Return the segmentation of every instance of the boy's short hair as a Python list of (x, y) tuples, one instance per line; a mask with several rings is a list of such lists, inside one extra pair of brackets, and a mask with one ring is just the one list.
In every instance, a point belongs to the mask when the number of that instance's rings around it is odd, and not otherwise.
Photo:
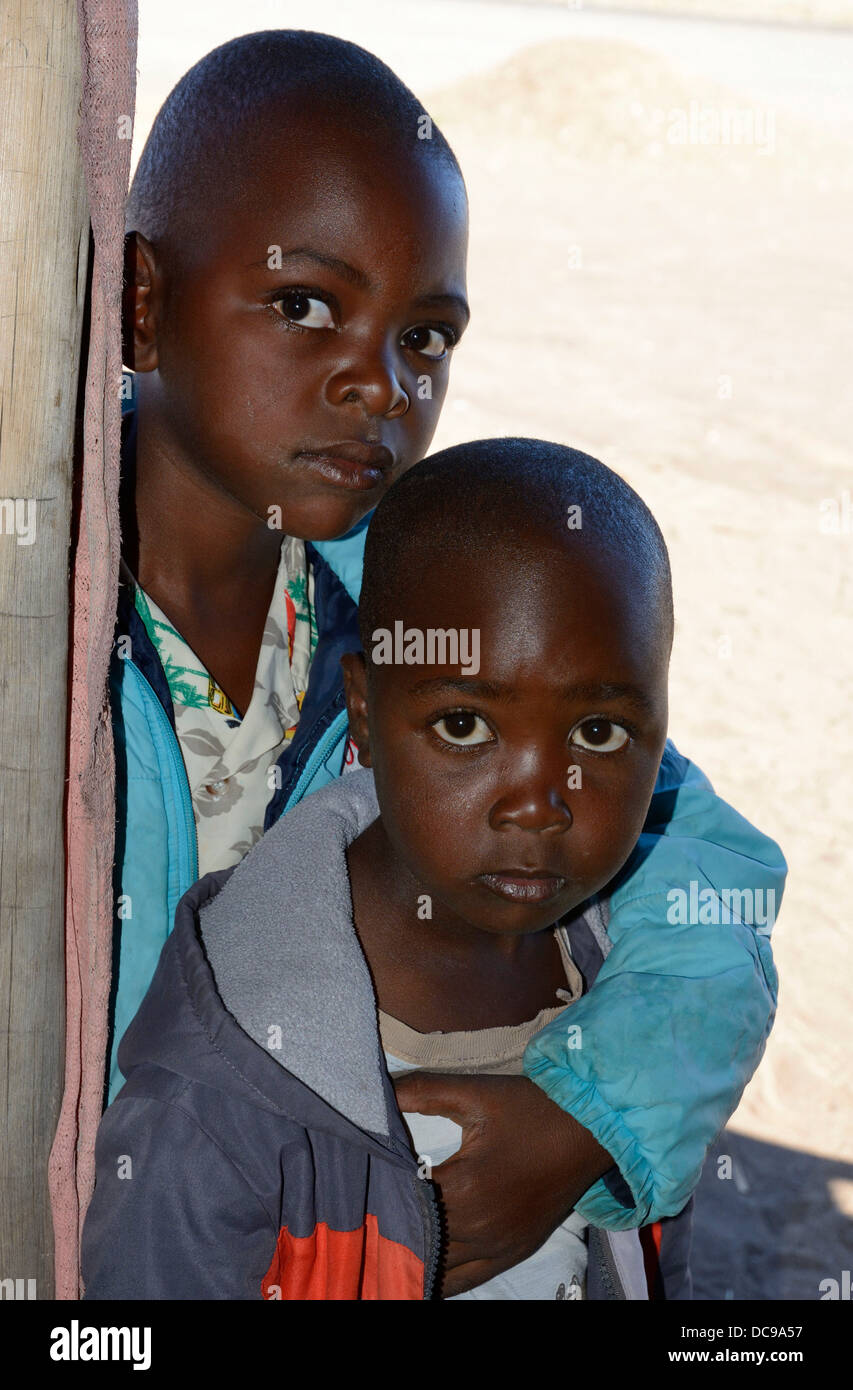
[(623, 556), (648, 576), (658, 597), (665, 641), (671, 647), (673, 628), (672, 582), (668, 551), (660, 527), (642, 499), (621, 477), (595, 458), (566, 446), (535, 439), (509, 437), (468, 442), (434, 454), (404, 473), (379, 503), (367, 532), (358, 625), (364, 651), (371, 651), (373, 631), (388, 624), (388, 612), (408, 576), (429, 573), (432, 567), (451, 569), (458, 555), (485, 564), (495, 545), (512, 548), (516, 536), (521, 553), (525, 526), (603, 547), (616, 562)]
[(126, 231), (138, 231), (155, 243), (170, 233), (176, 243), (191, 233), (192, 218), (211, 216), (229, 176), (227, 163), (252, 119), (269, 103), (321, 99), (325, 107), (344, 113), (349, 128), (368, 133), (388, 131), (411, 143), (412, 152), (448, 162), (462, 179), (457, 161), (446, 139), (432, 122), (425, 123), (426, 112), (416, 97), (384, 62), (358, 45), (326, 34), (300, 30), (268, 30), (241, 36), (209, 52), (182, 77), (159, 110), (137, 166), (126, 206)]

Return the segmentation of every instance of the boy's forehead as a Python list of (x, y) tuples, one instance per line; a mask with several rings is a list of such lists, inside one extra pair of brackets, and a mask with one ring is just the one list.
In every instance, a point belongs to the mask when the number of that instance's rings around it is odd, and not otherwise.
[(608, 548), (579, 540), (562, 544), (542, 535), (536, 544), (529, 535), (524, 544), (500, 548), (484, 546), (443, 558), (443, 562), (421, 565), (413, 552), (412, 567), (383, 606), (382, 621), (402, 623), (403, 632), (438, 630), (479, 632), (480, 675), (519, 686), (540, 681), (556, 684), (580, 673), (584, 679), (608, 681), (619, 675), (637, 681), (656, 681), (666, 674), (669, 652), (665, 598), (653, 577)]
[[(279, 101), (263, 107), (236, 133), (230, 146), (231, 168), (227, 187), (215, 189), (219, 213), (237, 231), (242, 225), (250, 234), (255, 217), (275, 221), (279, 239), (303, 219), (325, 221), (338, 228), (370, 218), (377, 228), (389, 224), (410, 223), (414, 231), (432, 218), (445, 224), (464, 223), (467, 210), (462, 179), (452, 162), (431, 154), (413, 131), (348, 118), (346, 109), (331, 104), (299, 106)], [(245, 213), (253, 214), (247, 224)]]

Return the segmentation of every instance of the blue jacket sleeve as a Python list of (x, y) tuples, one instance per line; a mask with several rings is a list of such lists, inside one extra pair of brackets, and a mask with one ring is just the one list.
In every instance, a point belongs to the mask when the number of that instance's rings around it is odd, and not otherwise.
[(731, 1115), (762, 1056), (775, 1012), (778, 985), (768, 938), (784, 887), (786, 865), (779, 848), (716, 796), (705, 775), (668, 742), (643, 834), (611, 897), (608, 933), (612, 946), (593, 986), (570, 1010), (571, 1031), (560, 1018), (532, 1038), (525, 1055), (525, 1072), (561, 1107), (575, 1116), (613, 1156), (617, 1167), (589, 1189), (576, 1208), (594, 1224), (611, 1229), (637, 1227), (680, 1212), (696, 1186), (708, 1148)]

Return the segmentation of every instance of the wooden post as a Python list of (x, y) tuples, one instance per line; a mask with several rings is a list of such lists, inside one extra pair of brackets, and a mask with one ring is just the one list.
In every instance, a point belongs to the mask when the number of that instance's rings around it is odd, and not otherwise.
[(56, 1126), (63, 1078), (64, 1006), (63, 920), (64, 912), (63, 815), (66, 755), (69, 554), (74, 426), (89, 239), (89, 219), (77, 134), (80, 93), (80, 54), (75, 0), (4, 0), (0, 9), (0, 679), (3, 685), (0, 712), (0, 1297), (53, 1297), (53, 1237), (47, 1190), (47, 1161)]

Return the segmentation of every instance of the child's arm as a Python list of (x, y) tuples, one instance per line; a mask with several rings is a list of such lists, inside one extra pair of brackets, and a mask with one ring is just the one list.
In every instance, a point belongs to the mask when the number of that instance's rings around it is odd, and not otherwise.
[[(610, 899), (609, 937), (613, 946), (591, 991), (571, 1007), (569, 1023), (582, 1030), (569, 1038), (566, 1020), (556, 1020), (530, 1042), (525, 1059), (525, 1073), (611, 1153), (625, 1182), (599, 1179), (575, 1205), (595, 1224), (613, 1229), (639, 1226), (681, 1211), (697, 1183), (708, 1147), (733, 1112), (762, 1055), (775, 1012), (777, 984), (768, 937), (783, 892), (786, 864), (777, 846), (717, 797), (704, 775), (668, 743), (634, 868)], [(747, 925), (729, 919), (718, 895), (735, 889)]]
[(397, 1101), (403, 1111), (448, 1116), (464, 1129), (460, 1150), (430, 1172), (439, 1190), (446, 1234), (441, 1295), (446, 1298), (467, 1291), (530, 1257), (565, 1219), (592, 1184), (613, 1166), (613, 1159), (577, 1121), (549, 1099), (542, 1090), (521, 1075), (447, 1075), (416, 1070), (394, 1078)]
[(276, 1226), (231, 1160), (180, 1106), (144, 1097), (120, 1100), (108, 1109), (99, 1128), (96, 1150), (96, 1189), (83, 1227), (82, 1270), (86, 1300), (245, 1300), (262, 1298), (261, 1284), (276, 1247)]

